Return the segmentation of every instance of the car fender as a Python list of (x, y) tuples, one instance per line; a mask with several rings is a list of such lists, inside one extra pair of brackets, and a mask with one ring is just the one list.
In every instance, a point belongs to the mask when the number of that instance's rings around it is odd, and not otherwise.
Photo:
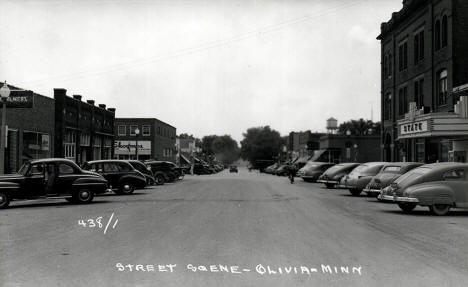
[(0, 182), (0, 191), (4, 192), (8, 194), (11, 194), (15, 192), (20, 190), (21, 188), (20, 184), (12, 182)]
[(409, 187), (403, 192), (403, 196), (407, 197), (418, 198), (420, 206), (421, 205), (445, 204), (449, 204), (451, 205), (455, 203), (455, 195), (453, 190), (449, 187), (443, 184), (435, 182), (430, 182), (414, 185)]
[(84, 187), (88, 188), (94, 191), (95, 192), (100, 192), (105, 191), (108, 185), (108, 181), (103, 177), (102, 176), (96, 177), (98, 176), (94, 177), (81, 177), (76, 179), (72, 184), (72, 190), (78, 190)]

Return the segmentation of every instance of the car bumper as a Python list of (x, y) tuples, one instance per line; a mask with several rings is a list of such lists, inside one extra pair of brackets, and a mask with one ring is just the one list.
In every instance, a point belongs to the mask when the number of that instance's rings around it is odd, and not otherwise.
[(362, 190), (366, 193), (370, 195), (380, 195), (381, 191), (380, 189), (370, 188), (365, 188), (367, 189)]
[(336, 185), (339, 184), (339, 181), (327, 180), (323, 180), (323, 179), (321, 180), (317, 180), (317, 183), (332, 184)]
[(380, 194), (378, 197), (380, 199), (386, 201), (400, 202), (409, 203), (419, 203), (419, 200), (416, 198), (406, 197), (402, 197), (387, 195)]

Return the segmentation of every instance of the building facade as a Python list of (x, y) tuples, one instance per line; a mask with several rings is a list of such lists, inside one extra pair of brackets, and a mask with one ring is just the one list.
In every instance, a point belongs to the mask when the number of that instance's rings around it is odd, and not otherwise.
[(102, 104), (96, 106), (94, 100), (82, 101), (82, 96), (78, 95), (71, 97), (66, 95), (66, 89), (54, 89), (55, 109), (55, 156), (58, 157), (70, 159), (80, 164), (87, 161), (113, 158), (115, 108), (106, 109), (106, 105)]
[(367, 162), (380, 161), (381, 154), (380, 147), (380, 135), (349, 135), (351, 136), (336, 134), (326, 134), (320, 138), (320, 148), (314, 155), (314, 157), (318, 158), (317, 161), (332, 162), (338, 163), (347, 162), (358, 162), (363, 163)]
[[(115, 136), (114, 157), (118, 159), (136, 159), (143, 160), (152, 159), (176, 162), (176, 128), (155, 118), (116, 118), (115, 123)], [(137, 129), (139, 132), (137, 135)]]
[[(48, 97), (26, 90), (14, 86), (8, 85), (11, 92), (8, 102), (6, 115), (7, 135), (5, 155), (5, 173), (11, 173), (16, 172), (24, 162), (34, 159), (51, 157), (54, 153), (54, 148), (53, 144), (54, 138), (55, 117), (54, 108), (54, 100)], [(0, 108), (0, 117), (2, 112)]]
[(466, 102), (465, 94), (468, 81), (468, 0), (405, 0), (401, 10), (394, 13), (389, 21), (381, 24), (381, 33), (377, 38), (381, 43), (381, 106), (382, 134), (381, 139), (382, 159), (386, 161), (404, 161), (431, 162), (456, 160), (465, 162), (468, 149), (468, 117), (461, 112)]
[(292, 152), (294, 157), (303, 157), (312, 156), (314, 150), (318, 150), (319, 148), (320, 137), (324, 136), (326, 133), (312, 133), (310, 130), (302, 132), (290, 132), (288, 140), (288, 150)]

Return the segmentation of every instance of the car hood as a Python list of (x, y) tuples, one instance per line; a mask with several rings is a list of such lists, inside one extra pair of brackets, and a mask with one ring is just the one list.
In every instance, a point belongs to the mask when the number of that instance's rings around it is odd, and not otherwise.
[(20, 174), (3, 174), (5, 175), (0, 175), (0, 181), (4, 182), (7, 181), (11, 180), (22, 179), (24, 176)]

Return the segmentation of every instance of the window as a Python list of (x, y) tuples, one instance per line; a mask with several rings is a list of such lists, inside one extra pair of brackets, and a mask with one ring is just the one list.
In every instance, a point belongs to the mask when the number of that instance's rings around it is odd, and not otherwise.
[(66, 130), (65, 132), (64, 143), (63, 145), (64, 149), (64, 158), (70, 159), (73, 160), (75, 159), (76, 149), (76, 134), (74, 131), (70, 130)]
[(388, 55), (385, 55), (383, 61), (383, 72), (384, 78), (388, 78)]
[(44, 167), (42, 163), (37, 163), (39, 164), (33, 164), (31, 167), (31, 169), (30, 174), (33, 175), (43, 175), (44, 173)]
[(444, 15), (442, 19), (441, 39), (441, 48), (446, 47), (448, 43), (448, 20), (446, 15)]
[(135, 130), (139, 127), (136, 125), (131, 125), (130, 128), (130, 135), (132, 136), (136, 136)]
[(387, 93), (384, 100), (384, 120), (390, 120), (391, 118), (392, 107), (391, 106), (391, 100), (392, 96), (391, 93)]
[(59, 174), (73, 174), (74, 172), (74, 170), (70, 165), (62, 163), (60, 164), (59, 165)]
[(464, 170), (451, 170), (453, 171), (449, 171), (445, 173), (444, 172), (443, 178), (447, 180), (448, 179), (450, 180), (463, 179), (465, 178), (464, 174)]
[(119, 170), (122, 171), (131, 171), (134, 169), (128, 164), (122, 163), (118, 163)]
[(448, 104), (447, 103), (447, 93), (448, 89), (447, 82), (447, 70), (442, 70), (438, 75), (437, 80), (438, 78), (437, 86), (438, 104), (439, 106)]
[(142, 135), (145, 136), (150, 136), (150, 126), (146, 125), (143, 125), (142, 128)]
[(84, 133), (82, 133), (80, 137), (80, 146), (90, 146), (90, 134)]
[(399, 45), (399, 70), (400, 72), (407, 69), (408, 65), (408, 46), (406, 41)]
[(161, 127), (157, 127), (157, 134), (160, 135), (161, 135)]
[(403, 87), (399, 89), (399, 115), (403, 115), (408, 112), (408, 98), (407, 87)]
[(436, 20), (434, 30), (434, 47), (436, 51), (440, 50), (441, 46), (441, 27), (440, 20)]
[(392, 54), (390, 53), (388, 57), (388, 63), (387, 61), (388, 67), (388, 78), (391, 78), (392, 76), (393, 71), (392, 66), (393, 68), (392, 62), (393, 64)]
[(421, 31), (414, 35), (414, 64), (416, 64), (423, 60), (424, 58), (424, 30)]
[(118, 172), (119, 170), (116, 164), (112, 163), (103, 163), (103, 168), (104, 172)]
[(419, 79), (414, 82), (414, 100), (416, 103), (417, 108), (420, 108), (424, 106), (424, 94), (423, 96), (424, 90), (424, 79)]
[(118, 135), (121, 136), (125, 136), (126, 134), (126, 126), (124, 125), (118, 125)]

